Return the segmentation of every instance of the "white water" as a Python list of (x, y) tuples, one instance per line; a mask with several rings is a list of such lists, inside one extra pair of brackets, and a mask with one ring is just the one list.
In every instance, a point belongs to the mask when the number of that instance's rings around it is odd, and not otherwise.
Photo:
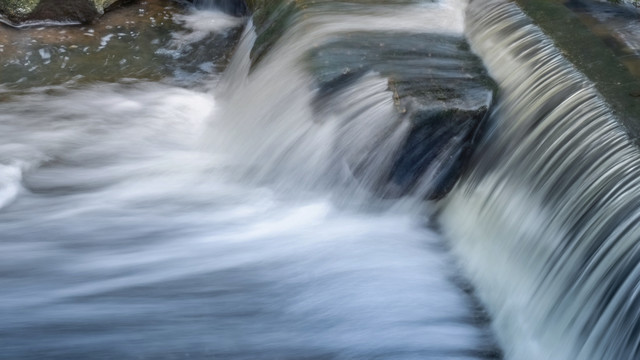
[[(375, 73), (365, 77), (353, 92), (344, 94), (345, 108), (320, 123), (309, 112), (307, 80), (293, 60), (300, 49), (289, 55), (279, 48), (281, 63), (268, 63), (247, 79), (247, 52), (241, 49), (213, 94), (154, 83), (134, 82), (99, 84), (77, 89), (49, 88), (31, 89), (0, 104), (0, 289), (0, 352), (10, 359), (210, 359), (472, 359), (493, 357), (494, 345), (474, 302), (452, 281), (458, 277), (439, 236), (424, 226), (422, 207), (413, 202), (374, 200), (344, 173), (334, 172), (337, 151), (339, 168), (355, 159), (371, 137), (389, 132), (380, 119), (393, 107), (391, 97)], [(374, 120), (366, 128), (359, 122), (341, 123), (340, 116), (357, 106), (374, 106), (366, 115)], [(391, 142), (372, 154), (371, 169), (386, 162), (377, 156), (395, 145)], [(331, 28), (330, 17), (324, 17), (322, 31)], [(443, 6), (443, 15), (453, 10)]]
[[(410, 6), (354, 6), (346, 9), (321, 6), (311, 7), (300, 15), (305, 20), (294, 23), (250, 74), (249, 54), (255, 40), (255, 34), (249, 30), (245, 33), (234, 58), (216, 92), (226, 104), (213, 119), (219, 127), (213, 127), (208, 135), (211, 149), (216, 152), (224, 152), (242, 160), (241, 177), (261, 180), (275, 178), (280, 188), (330, 188), (335, 192), (344, 187), (349, 202), (358, 197), (353, 195), (385, 180), (391, 170), (393, 159), (410, 129), (409, 120), (396, 110), (392, 92), (389, 88), (387, 79), (374, 72), (370, 72), (343, 93), (336, 94), (320, 113), (311, 107), (316, 91), (311, 85), (315, 81), (309, 73), (306, 55), (320, 45), (354, 32), (382, 32), (448, 34), (462, 35), (465, 1), (451, 0), (441, 3), (426, 2)], [(251, 139), (249, 147), (245, 141), (239, 142), (238, 138)]]
[(640, 314), (638, 303), (640, 215), (640, 152), (591, 83), (566, 60), (547, 37), (511, 1), (473, 1), (468, 11), (468, 32), (471, 44), (484, 60), (492, 75), (501, 86), (502, 94), (492, 117), (494, 125), (478, 152), (473, 172), (452, 192), (442, 218), (444, 228), (458, 257), (494, 320), (493, 326), (508, 359), (527, 360), (551, 359), (555, 360), (638, 359), (639, 353), (638, 321)]

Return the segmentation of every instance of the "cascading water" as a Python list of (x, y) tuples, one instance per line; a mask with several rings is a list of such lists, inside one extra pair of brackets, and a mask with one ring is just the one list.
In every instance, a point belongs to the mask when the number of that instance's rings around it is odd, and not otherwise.
[[(427, 99), (434, 104), (429, 106), (403, 101), (393, 88), (393, 81), (403, 81), (401, 74), (388, 75), (390, 65), (375, 67), (385, 62), (416, 69), (409, 75), (433, 84), (434, 90), (450, 92), (457, 102), (449, 108), (455, 110), (472, 108), (489, 102), (490, 90), (478, 89), (479, 75), (458, 70), (476, 65), (459, 52), (458, 48), (465, 45), (462, 39), (464, 1), (454, 0), (444, 4), (428, 3), (398, 6), (329, 6), (324, 4), (306, 9), (299, 17), (305, 20), (294, 22), (265, 56), (259, 55), (259, 66), (253, 68), (248, 56), (255, 41), (264, 41), (249, 32), (239, 46), (238, 55), (242, 57), (231, 64), (217, 96), (226, 103), (217, 118), (226, 131), (211, 132), (211, 144), (220, 151), (235, 152), (247, 167), (241, 177), (259, 179), (275, 177), (288, 187), (344, 189), (349, 194), (365, 189), (377, 189), (386, 187), (397, 164), (397, 158), (416, 124), (409, 117), (414, 114), (407, 107), (426, 108), (433, 113), (442, 112), (442, 99)], [(443, 143), (450, 137), (454, 139), (446, 146), (440, 146), (431, 164), (415, 171), (417, 180), (412, 190), (416, 199), (427, 197), (448, 159), (457, 157), (463, 146), (457, 139), (469, 134), (440, 125), (438, 129)], [(405, 91), (427, 92), (433, 89), (426, 86), (405, 81)], [(389, 48), (389, 59), (369, 50), (365, 47)], [(472, 89), (464, 92), (440, 83), (442, 79)], [(467, 124), (451, 117), (439, 120), (464, 128)], [(237, 142), (237, 138), (252, 139), (252, 146)], [(426, 48), (422, 58), (415, 55), (421, 46)], [(344, 38), (351, 39), (346, 45), (334, 45)], [(387, 195), (394, 192), (390, 185), (381, 192)], [(422, 73), (432, 72), (438, 74), (424, 79)], [(349, 86), (334, 86), (333, 82), (346, 82)], [(392, 41), (399, 42), (397, 46), (386, 44)], [(232, 124), (222, 119), (236, 119)], [(341, 74), (335, 77), (336, 67)], [(416, 150), (416, 158), (423, 154)]]
[[(190, 79), (181, 66), (159, 82), (126, 78), (109, 82), (70, 82), (26, 88), (22, 79), (0, 89), (0, 274), (0, 352), (8, 359), (210, 359), (476, 359), (500, 357), (480, 307), (456, 284), (457, 273), (439, 235), (423, 225), (424, 205), (415, 200), (389, 200), (372, 198), (363, 184), (390, 170), (388, 158), (406, 133), (406, 124), (394, 114), (393, 94), (379, 74), (370, 71), (340, 93), (329, 112), (317, 111), (310, 79), (303, 71), (302, 58), (311, 45), (339, 32), (379, 30), (419, 32), (425, 29), (461, 35), (463, 2), (451, 1), (382, 8), (352, 7), (349, 13), (317, 13), (290, 29), (249, 76), (249, 49), (255, 38), (249, 27), (224, 75), (206, 73), (209, 84), (180, 87)], [(203, 34), (225, 34), (221, 24), (236, 25), (228, 17), (210, 11), (208, 22), (198, 12), (178, 17), (193, 31), (178, 32), (167, 46), (154, 50), (149, 58), (170, 54), (176, 62), (186, 57), (184, 52), (201, 50)], [(116, 41), (109, 38), (82, 51), (108, 52)], [(195, 69), (216, 69), (209, 59), (195, 65)], [(138, 47), (136, 57), (146, 59), (145, 47)], [(140, 39), (155, 45), (157, 40)]]
[(467, 33), (474, 48), (485, 61), (490, 71), (500, 85), (502, 95), (492, 116), (493, 126), (477, 153), (472, 171), (455, 190), (445, 206), (442, 223), (463, 266), (494, 319), (494, 327), (508, 359), (637, 359), (640, 354), (640, 242), (640, 153), (592, 85), (566, 61), (548, 38), (512, 3), (500, 0), (476, 1), (467, 8)]
[(196, 7), (201, 10), (215, 10), (222, 11), (226, 13), (238, 16), (246, 15), (248, 11), (244, 1), (230, 0), (194, 0), (193, 3)]
[[(344, 50), (344, 59), (375, 62), (345, 44), (328, 50), (323, 45), (362, 38), (384, 48), (421, 72), (413, 47), (428, 43), (427, 55), (448, 82), (472, 78), (460, 56), (440, 57), (461, 49), (466, 1), (314, 2), (257, 60), (252, 50), (258, 40), (250, 20), (230, 62), (218, 49), (233, 46), (234, 30), (243, 21), (218, 12), (246, 15), (238, 1), (195, 1), (194, 12), (172, 16), (164, 9), (147, 18), (149, 32), (129, 31), (129, 18), (117, 25), (104, 23), (57, 32), (32, 28), (33, 40), (0, 31), (0, 70), (0, 357), (11, 359), (437, 359), (502, 359), (493, 332), (508, 360), (636, 359), (640, 354), (638, 290), (640, 153), (591, 84), (572, 67), (513, 3), (500, 0), (473, 1), (467, 10), (467, 36), (500, 85), (501, 94), (467, 176), (441, 204), (440, 223), (451, 244), (453, 256), (442, 238), (421, 220), (433, 211), (423, 200), (437, 170), (460, 150), (448, 146), (418, 178), (408, 197), (393, 199), (372, 196), (372, 189), (387, 186), (411, 129), (394, 81), (378, 67), (342, 69), (346, 86), (319, 86), (309, 69), (325, 74), (324, 61)], [(385, 36), (400, 33), (412, 39), (393, 49)], [(68, 31), (83, 39), (76, 44), (58, 44)], [(474, 287), (472, 292), (453, 264), (457, 261)], [(452, 94), (444, 92), (429, 99), (439, 104)], [(153, 5), (133, 12), (138, 22)], [(491, 315), (491, 328), (476, 293)], [(98, 59), (103, 69), (80, 59)]]

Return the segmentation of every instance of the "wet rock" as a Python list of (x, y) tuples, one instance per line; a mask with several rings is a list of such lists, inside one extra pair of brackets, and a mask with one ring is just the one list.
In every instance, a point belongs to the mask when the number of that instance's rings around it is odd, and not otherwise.
[(264, 56), (268, 51), (304, 12), (306, 10), (312, 9), (318, 11), (322, 11), (325, 7), (335, 11), (341, 7), (345, 9), (360, 5), (387, 5), (398, 6), (416, 3), (421, 0), (397, 0), (393, 1), (385, 0), (353, 0), (346, 2), (331, 0), (246, 0), (246, 4), (253, 17), (253, 23), (256, 29), (257, 37), (255, 45), (251, 52), (252, 64), (255, 66)]
[[(458, 180), (482, 133), (483, 121), (489, 112), (496, 86), (487, 74), (481, 62), (470, 50), (462, 35), (447, 35), (431, 33), (412, 33), (367, 31), (338, 33), (318, 44), (308, 55), (308, 71), (315, 80), (317, 90), (313, 105), (316, 111), (323, 111), (339, 103), (344, 90), (357, 85), (359, 79), (370, 73), (387, 79), (389, 93), (393, 98), (398, 115), (389, 122), (401, 120), (410, 124), (408, 133), (393, 159), (392, 169), (383, 181), (372, 182), (365, 178), (371, 174), (363, 170), (362, 181), (372, 183), (372, 190), (382, 196), (392, 197), (412, 193), (431, 199), (439, 199), (445, 196)], [(252, 10), (257, 39), (251, 53), (252, 65), (256, 66), (292, 26), (316, 14), (343, 13), (366, 6), (399, 6), (414, 3), (410, 0), (391, 3), (379, 0), (326, 1), (248, 0), (248, 6)], [(347, 164), (353, 176), (357, 177), (362, 164)]]
[(538, 0), (534, 1), (517, 0), (516, 2), (522, 9), (545, 34), (552, 38), (555, 45), (562, 50), (563, 55), (581, 72), (591, 80), (600, 94), (606, 99), (608, 104), (635, 141), (640, 145), (640, 101), (632, 94), (640, 92), (640, 16), (636, 10), (611, 4), (582, 0), (573, 0), (561, 3)]
[(105, 10), (113, 6), (122, 0), (69, 0), (65, 1), (51, 0), (4, 0), (0, 2), (0, 10), (9, 21), (15, 24), (38, 21), (74, 22), (79, 23), (86, 23), (91, 21), (103, 14)]
[(256, 65), (273, 45), (277, 42), (287, 29), (291, 26), (302, 9), (301, 5), (294, 1), (280, 0), (269, 1), (267, 0), (248, 0), (247, 3), (252, 13), (253, 23), (256, 30), (257, 38), (251, 52), (252, 67)]
[(385, 185), (376, 190), (385, 196), (397, 196), (417, 191), (429, 199), (439, 199), (446, 195), (461, 174), (472, 151), (481, 135), (483, 122), (491, 105), (496, 86), (487, 74), (481, 62), (470, 50), (462, 37), (436, 34), (377, 33), (367, 32), (347, 36), (319, 47), (310, 55), (311, 69), (319, 85), (318, 102), (326, 101), (343, 88), (351, 86), (357, 78), (371, 72), (377, 73), (388, 79), (388, 85), (393, 94), (396, 109), (403, 120), (410, 122), (410, 130), (394, 161), (393, 168)]
[[(83, 86), (97, 82), (163, 81), (168, 81), (180, 84), (191, 84), (205, 82), (211, 74), (221, 72), (228, 62), (234, 47), (242, 32), (242, 21), (230, 22), (228, 27), (217, 27), (222, 21), (214, 23), (212, 28), (200, 28), (200, 24), (208, 22), (192, 12), (191, 7), (173, 0), (155, 0), (139, 2), (114, 9), (93, 23), (80, 26), (5, 28), (0, 31), (0, 92), (9, 91), (18, 93), (31, 88), (65, 84), (66, 87)], [(224, 15), (217, 14), (224, 20)]]

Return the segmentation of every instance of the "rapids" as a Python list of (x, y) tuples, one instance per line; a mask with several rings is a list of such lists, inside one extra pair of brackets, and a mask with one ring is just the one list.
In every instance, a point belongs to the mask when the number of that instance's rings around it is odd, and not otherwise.
[[(459, 273), (442, 237), (423, 220), (432, 210), (418, 199), (385, 200), (372, 197), (335, 159), (336, 152), (352, 158), (367, 148), (367, 139), (389, 133), (382, 119), (393, 107), (392, 96), (376, 74), (365, 76), (354, 91), (343, 94), (345, 115), (351, 106), (373, 107), (365, 116), (375, 120), (368, 127), (363, 118), (346, 124), (338, 111), (320, 123), (312, 118), (305, 78), (295, 60), (304, 50), (296, 47), (274, 49), (275, 62), (266, 61), (249, 77), (247, 52), (254, 38), (250, 22), (224, 75), (217, 70), (225, 65), (225, 57), (216, 57), (218, 63), (189, 55), (201, 50), (203, 38), (229, 33), (240, 20), (209, 9), (191, 9), (167, 22), (171, 36), (156, 40), (141, 36), (131, 40), (155, 46), (134, 48), (138, 60), (119, 77), (109, 67), (109, 76), (48, 78), (27, 73), (11, 78), (0, 89), (0, 353), (7, 359), (482, 359), (501, 357), (485, 314)], [(461, 34), (464, 5), (458, 0), (420, 4), (373, 12), (319, 16), (318, 38), (334, 31), (371, 29), (417, 31), (431, 28)], [(48, 74), (61, 64), (35, 50), (14, 60), (31, 62), (34, 74)], [(116, 32), (88, 45), (85, 52), (108, 52), (121, 43)], [(385, 167), (384, 152), (395, 147), (393, 136), (372, 157), (371, 167)], [(171, 66), (148, 74), (144, 59), (166, 59)], [(423, 13), (438, 21), (429, 25), (416, 20)], [(65, 57), (69, 47), (50, 50)], [(412, 21), (392, 20), (399, 14)]]
[[(393, 359), (630, 360), (640, 357), (640, 245), (640, 150), (628, 133), (634, 117), (620, 118), (594, 83), (578, 70), (514, 2), (506, 0), (308, 1), (277, 36), (265, 39), (265, 25), (232, 0), (200, 0), (190, 3), (160, 0), (116, 9), (94, 24), (71, 27), (0, 28), (0, 357), (8, 359)], [(474, 151), (462, 178), (445, 198), (429, 197), (428, 189), (448, 160), (463, 152), (447, 142), (430, 167), (408, 165), (411, 187), (405, 192), (375, 192), (393, 179), (396, 158), (408, 138), (420, 146), (394, 82), (384, 69), (399, 64), (418, 70), (435, 68), (432, 87), (413, 89), (429, 103), (469, 105), (442, 83), (478, 84), (479, 91), (462, 94), (487, 108), (470, 136)], [(381, 64), (372, 45), (403, 61)], [(481, 58), (493, 80), (485, 81), (486, 72), (468, 46)], [(633, 48), (634, 32), (625, 31), (625, 44)]]

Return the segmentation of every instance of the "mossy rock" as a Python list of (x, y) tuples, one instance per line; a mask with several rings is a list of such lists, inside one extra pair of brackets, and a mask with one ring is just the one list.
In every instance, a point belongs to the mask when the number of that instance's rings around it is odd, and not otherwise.
[(37, 21), (76, 22), (84, 23), (92, 21), (104, 13), (105, 10), (115, 5), (122, 0), (68, 0), (64, 1), (54, 0), (0, 0), (0, 11), (11, 22), (15, 24)]
[[(541, 28), (546, 35), (550, 37), (563, 54), (575, 67), (592, 81), (597, 89), (614, 111), (636, 143), (640, 145), (640, 78), (634, 76), (603, 38), (598, 37), (585, 24), (581, 22), (578, 16), (565, 5), (564, 1), (556, 0), (552, 1), (544, 0), (516, 0), (516, 2), (537, 26)], [(576, 6), (577, 1), (573, 1), (571, 5)]]

